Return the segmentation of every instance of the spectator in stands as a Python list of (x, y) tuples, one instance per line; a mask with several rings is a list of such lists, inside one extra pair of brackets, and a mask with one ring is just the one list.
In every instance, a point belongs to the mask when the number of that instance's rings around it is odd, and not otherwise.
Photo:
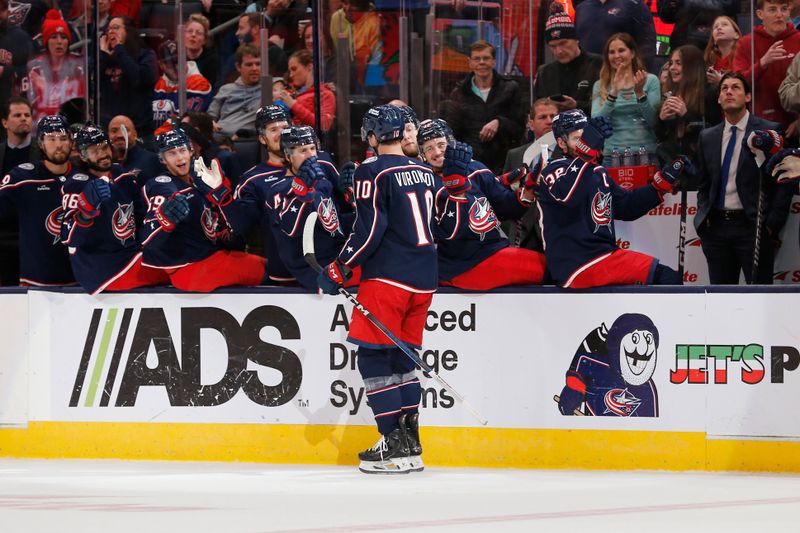
[(796, 54), (790, 65), (785, 78), (779, 87), (778, 91), (781, 104), (786, 111), (793, 113), (800, 113), (800, 54)]
[(673, 51), (686, 44), (691, 44), (703, 50), (713, 37), (713, 24), (716, 18), (722, 15), (735, 19), (740, 10), (740, 2), (736, 0), (657, 0), (658, 15), (662, 22), (675, 25), (670, 38), (670, 47)]
[(184, 43), (187, 61), (194, 61), (200, 73), (216, 88), (219, 82), (219, 58), (209, 34), (210, 28), (209, 21), (203, 14), (193, 13), (187, 18), (184, 28)]
[(151, 136), (153, 131), (152, 114), (152, 91), (157, 78), (157, 68), (155, 54), (151, 49), (145, 47), (130, 19), (122, 17), (111, 18), (108, 28), (108, 34), (100, 37), (100, 123), (107, 126), (113, 116), (124, 114), (131, 118), (140, 136), (145, 137)]
[(8, 23), (9, 11), (9, 5), (8, 0), (0, 0), (0, 102), (7, 102), (9, 97), (19, 89), (20, 82), (27, 76), (27, 63), (33, 51), (33, 44), (29, 35), (23, 30)]
[[(293, 53), (289, 59), (289, 80), (296, 92), (296, 97), (289, 91), (285, 89), (279, 93), (280, 99), (290, 110), (294, 124), (311, 126), (315, 128), (315, 91), (313, 73), (313, 60), (311, 52), (304, 49)], [(336, 97), (326, 84), (320, 84), (320, 106), (321, 110), (320, 127), (323, 132), (329, 131), (333, 124), (336, 110)]]
[(164, 171), (163, 167), (156, 154), (144, 148), (138, 136), (137, 130), (130, 118), (124, 115), (118, 115), (111, 119), (108, 129), (108, 135), (112, 150), (112, 160), (122, 166), (126, 172), (138, 168), (140, 172), (136, 182), (141, 186), (148, 180), (156, 176)]
[(215, 129), (224, 135), (233, 136), (241, 129), (255, 132), (255, 114), (259, 107), (261, 96), (261, 89), (260, 82), (261, 70), (260, 49), (253, 45), (244, 44), (237, 49), (235, 57), (236, 65), (239, 76), (233, 83), (223, 85), (214, 97), (207, 111), (219, 126)]
[(558, 108), (558, 112), (578, 107), (588, 115), (591, 108), (592, 87), (599, 77), (602, 61), (601, 56), (583, 51), (578, 40), (574, 24), (565, 12), (550, 15), (545, 26), (545, 40), (554, 57), (555, 61), (542, 66), (539, 70), (534, 83), (534, 97), (540, 99), (556, 96), (549, 101)]
[(733, 61), (738, 41), (741, 37), (741, 30), (734, 20), (726, 16), (720, 16), (714, 21), (711, 38), (706, 48), (704, 57), (707, 68), (707, 82), (718, 88), (722, 75), (733, 70)]
[(310, 16), (306, 14), (307, 2), (299, 0), (267, 0), (265, 15), (266, 26), (269, 30), (270, 40), (282, 48), (288, 54), (303, 48), (302, 38), (299, 31), (300, 27), (300, 20), (306, 19)]
[(496, 59), (495, 48), (485, 40), (478, 40), (470, 46), (470, 54), (469, 65), (472, 72), (463, 80), (459, 82), (450, 94), (450, 101), (444, 110), (445, 119), (452, 127), (455, 137), (471, 145), (474, 151), (474, 159), (482, 162), (495, 173), (499, 173), (505, 158), (505, 153), (521, 139), (523, 131), (523, 114), (519, 87), (517, 82), (499, 74), (495, 69)]
[(380, 16), (374, 10), (369, 0), (342, 0), (342, 7), (331, 15), (330, 33), (334, 43), (334, 49), (338, 44), (338, 39), (344, 37), (349, 41), (351, 59), (354, 63), (352, 77), (356, 91), (362, 90), (367, 81), (366, 77), (368, 65), (379, 65), (382, 59), (382, 37)]
[[(21, 97), (11, 97), (3, 110), (2, 126), (6, 133), (6, 141), (0, 142), (0, 176), (4, 176), (14, 167), (22, 163), (38, 161), (41, 159), (38, 144), (32, 142), (32, 109), (28, 101)], [(0, 286), (15, 286), (19, 284), (19, 227), (16, 212), (6, 218), (0, 219)]]
[(552, 131), (552, 123), (553, 119), (559, 112), (558, 108), (556, 103), (547, 98), (539, 98), (533, 104), (528, 117), (527, 126), (529, 135), (533, 140), (521, 146), (509, 150), (506, 156), (503, 172), (506, 173), (520, 166), (523, 162), (529, 166), (540, 147), (536, 141), (541, 139), (548, 133)]
[(645, 68), (649, 69), (654, 67), (653, 62), (656, 51), (656, 37), (654, 23), (650, 9), (643, 0), (584, 0), (575, 8), (575, 24), (578, 37), (584, 50), (600, 55), (611, 36), (620, 33), (627, 33), (632, 36), (641, 55), (641, 61)]
[(190, 140), (194, 155), (203, 159), (206, 165), (210, 165), (213, 159), (217, 158), (224, 173), (235, 187), (242, 173), (241, 165), (230, 150), (223, 149), (215, 140), (213, 120), (209, 114), (201, 112), (186, 112), (181, 118), (180, 128), (186, 133)]
[(760, 193), (760, 170), (753, 153), (744, 142), (754, 130), (776, 129), (779, 125), (750, 114), (746, 108), (752, 97), (749, 83), (740, 73), (732, 72), (724, 74), (719, 89), (719, 100), (724, 116), (724, 122), (701, 132), (698, 149), (698, 174), (700, 178), (697, 212), (694, 221), (708, 265), (710, 283), (715, 284), (738, 284), (741, 272), (749, 282), (772, 284), (774, 246), (773, 241), (787, 220), (794, 185), (765, 185), (764, 220), (764, 231), (761, 241), (758, 272), (752, 277), (755, 227)]
[[(68, 11), (66, 17), (69, 20), (77, 35), (81, 39), (86, 39), (88, 35), (94, 35), (98, 33), (91, 28), (92, 18), (92, 2), (85, 0), (74, 0)], [(103, 34), (106, 33), (108, 24), (112, 17), (111, 10), (112, 0), (97, 0), (98, 12), (98, 21), (99, 33)]]
[[(257, 13), (249, 13), (242, 15), (239, 19), (239, 24), (235, 34), (241, 45), (248, 44), (260, 50), (260, 28), (261, 15)], [(279, 46), (272, 42), (268, 44), (269, 58), (269, 74), (274, 77), (281, 77), (286, 73), (287, 67), (287, 57), (285, 52)], [(235, 68), (235, 66), (232, 55), (226, 62), (223, 68), (223, 80), (230, 81), (229, 79)]]
[[(333, 53), (333, 49), (329, 33), (322, 31), (320, 37), (320, 49), (322, 57), (322, 61), (320, 65), (322, 77), (322, 81), (331, 83), (335, 82), (336, 66), (336, 59)], [(304, 48), (313, 54), (313, 25), (309, 23), (303, 26), (302, 32)]]
[[(722, 120), (719, 104), (717, 88), (707, 85), (705, 64), (702, 51), (693, 45), (683, 45), (673, 52), (669, 64), (669, 78), (659, 112), (659, 120), (656, 126), (656, 135), (660, 143), (660, 151), (668, 155), (669, 159), (673, 159), (679, 155), (685, 155), (696, 163), (697, 140), (701, 130), (718, 123)], [(697, 187), (687, 175), (687, 185), (691, 190)]]
[(56, 9), (47, 12), (47, 17), (42, 25), (42, 41), (44, 52), (30, 60), (27, 65), (29, 81), (28, 97), (34, 109), (34, 120), (38, 121), (41, 117), (58, 113), (62, 104), (74, 98), (85, 98), (86, 94), (84, 64), (83, 58), (69, 53), (70, 34), (67, 24)]
[(180, 111), (204, 111), (210, 106), (212, 95), (211, 83), (200, 73), (195, 62), (190, 60), (186, 60), (186, 76), (183, 82), (186, 89), (186, 110), (179, 110), (179, 89), (181, 81), (178, 76), (178, 46), (173, 40), (163, 41), (159, 48), (159, 56), (158, 65), (162, 74), (155, 84), (153, 95), (153, 120), (156, 125), (161, 125), (170, 117), (180, 115)]
[(605, 46), (603, 53), (603, 65), (598, 82), (594, 85), (593, 94), (592, 117), (599, 116), (610, 117), (614, 134), (605, 141), (604, 158), (603, 166), (610, 166), (612, 154), (616, 151), (623, 155), (626, 147), (636, 152), (640, 146), (644, 146), (650, 155), (656, 152), (656, 140), (654, 129), (657, 117), (657, 108), (660, 101), (660, 91), (659, 82), (655, 75), (647, 73), (633, 37), (626, 33), (619, 33), (611, 36)]
[[(735, 52), (733, 69), (741, 74), (748, 80), (755, 79), (757, 89), (753, 105), (754, 114), (764, 119), (779, 123), (789, 137), (795, 136), (797, 130), (794, 122), (797, 117), (794, 113), (787, 112), (781, 105), (778, 93), (778, 89), (785, 76), (794, 55), (800, 52), (800, 33), (788, 22), (789, 12), (789, 0), (758, 0), (756, 13), (763, 23), (755, 28), (754, 32), (741, 38)], [(754, 39), (755, 59), (751, 55), (751, 43)]]

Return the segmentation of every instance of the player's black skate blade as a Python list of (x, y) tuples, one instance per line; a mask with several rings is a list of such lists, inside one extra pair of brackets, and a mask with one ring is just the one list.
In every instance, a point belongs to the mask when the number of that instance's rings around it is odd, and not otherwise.
[(373, 447), (363, 451), (358, 454), (360, 462), (359, 471), (370, 474), (391, 474), (410, 473), (411, 467), (405, 429), (401, 426), (390, 433), (381, 437)]

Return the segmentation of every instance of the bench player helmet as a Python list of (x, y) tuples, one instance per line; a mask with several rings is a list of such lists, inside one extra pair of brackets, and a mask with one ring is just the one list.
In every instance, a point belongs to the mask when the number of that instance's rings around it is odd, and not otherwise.
[(374, 135), (379, 143), (403, 139), (407, 115), (398, 107), (387, 105), (380, 105), (369, 109), (365, 114), (362, 120), (361, 137), (363, 141), (367, 142), (370, 134)]
[(449, 144), (455, 141), (455, 138), (452, 130), (447, 123), (447, 122), (442, 119), (427, 119), (420, 123), (417, 137), (417, 141), (420, 146), (425, 142), (434, 139), (444, 137)]
[(282, 130), (280, 140), (281, 148), (288, 159), (291, 154), (291, 150), (296, 147), (313, 144), (319, 149), (318, 141), (314, 129), (309, 126), (291, 126)]
[(103, 143), (108, 143), (108, 137), (104, 131), (93, 124), (87, 123), (75, 133), (75, 139), (76, 147), (81, 154), (91, 146)]
[(289, 114), (285, 108), (276, 104), (272, 104), (261, 107), (257, 112), (255, 122), (256, 131), (260, 134), (269, 123), (280, 121), (290, 122)]
[(415, 112), (412, 107), (406, 105), (398, 107), (404, 115), (405, 123), (409, 123), (413, 124), (417, 128), (419, 129), (420, 123)]
[(588, 119), (583, 111), (579, 109), (573, 109), (564, 111), (555, 116), (552, 122), (552, 131), (555, 137), (566, 139), (571, 132), (585, 128), (588, 123)]
[(191, 145), (189, 139), (186, 134), (182, 129), (179, 128), (167, 131), (158, 135), (156, 139), (156, 144), (158, 149), (158, 153), (161, 154), (169, 150), (183, 146), (191, 148)]
[(70, 126), (65, 116), (59, 114), (42, 117), (37, 124), (37, 139), (42, 140), (45, 135), (52, 133), (59, 133), (71, 136)]

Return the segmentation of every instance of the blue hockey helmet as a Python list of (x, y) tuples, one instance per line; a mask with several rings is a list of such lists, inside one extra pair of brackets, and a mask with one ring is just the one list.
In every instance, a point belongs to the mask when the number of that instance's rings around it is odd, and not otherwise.
[(588, 123), (588, 118), (582, 110), (578, 109), (570, 109), (562, 112), (555, 116), (552, 122), (552, 129), (553, 135), (557, 138), (561, 137), (566, 138), (571, 132), (585, 128)]
[(427, 119), (421, 122), (417, 136), (417, 142), (420, 146), (424, 143), (430, 140), (444, 137), (448, 143), (455, 141), (455, 138), (452, 130), (444, 119)]
[(71, 135), (70, 125), (66, 117), (59, 114), (42, 117), (37, 124), (37, 137), (40, 141), (45, 135), (52, 133), (58, 133)]
[(412, 107), (406, 105), (402, 106), (398, 106), (398, 107), (404, 115), (405, 123), (412, 123), (415, 127), (419, 128), (420, 123), (415, 112)]
[(94, 145), (108, 142), (108, 138), (105, 132), (92, 123), (87, 123), (76, 132), (74, 137), (77, 149), (82, 153), (89, 147)]
[(183, 146), (191, 147), (190, 141), (183, 129), (177, 128), (165, 132), (158, 135), (156, 139), (156, 143), (159, 155), (169, 150)]
[(256, 131), (260, 134), (267, 125), (273, 122), (282, 121), (290, 122), (290, 117), (285, 107), (276, 104), (272, 104), (261, 107), (256, 113), (255, 124)]
[(373, 133), (379, 143), (384, 142), (402, 139), (404, 135), (406, 116), (398, 107), (387, 105), (380, 105), (369, 109), (365, 114), (362, 120), (361, 137), (364, 142), (368, 141), (369, 135)]
[(312, 144), (319, 148), (318, 140), (313, 128), (309, 126), (291, 126), (282, 130), (280, 142), (281, 148), (288, 158), (292, 148)]

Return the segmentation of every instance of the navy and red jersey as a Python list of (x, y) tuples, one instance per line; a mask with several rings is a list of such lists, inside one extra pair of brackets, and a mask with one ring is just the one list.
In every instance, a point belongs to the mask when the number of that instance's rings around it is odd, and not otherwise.
[(441, 181), (428, 165), (401, 155), (391, 154), (367, 159), (357, 168), (354, 177), (354, 188), (356, 204), (356, 217), (353, 229), (338, 258), (351, 268), (362, 265), (361, 281), (372, 279), (393, 285), (414, 292), (434, 292), (438, 284), (437, 256), (430, 225), (433, 214), (436, 193), (441, 187)]
[(481, 163), (473, 160), (470, 164), (470, 180), (473, 186), (460, 198), (450, 196), (443, 188), (437, 196), (436, 207), (436, 235), (438, 247), (439, 280), (448, 281), (468, 271), (501, 249), (510, 245), (500, 226), (500, 219), (517, 219), (526, 211), (530, 204), (522, 201), (519, 193), (502, 185), (493, 173)]
[[(169, 175), (162, 175), (149, 180), (142, 191), (148, 210), (139, 233), (143, 249), (143, 265), (157, 268), (178, 268), (192, 264), (207, 258), (223, 247), (230, 237), (230, 229), (218, 208), (212, 204), (192, 185)], [(179, 193), (188, 199), (190, 211), (187, 217), (175, 226), (172, 231), (166, 230), (159, 222), (156, 216), (156, 211), (168, 198)]]
[[(260, 162), (244, 173), (234, 193), (234, 201), (223, 207), (222, 211), (233, 231), (240, 235), (246, 235), (256, 223), (260, 223), (265, 253), (267, 260), (267, 277), (277, 282), (293, 281), (295, 277), (291, 270), (285, 265), (282, 256), (279, 243), (282, 239), (281, 224), (279, 214), (282, 199), (290, 191), (291, 179), (286, 179), (286, 167), (269, 162)], [(335, 184), (338, 178), (338, 173), (327, 154), (321, 151), (318, 155), (318, 160), (328, 179)]]
[(631, 190), (625, 190), (618, 186), (603, 167), (577, 158), (571, 159), (563, 157), (550, 162), (537, 178), (536, 195), (540, 210), (540, 221), (548, 270), (559, 285), (563, 285), (573, 274), (590, 265), (598, 257), (618, 249), (613, 220), (635, 220), (660, 203), (662, 198), (654, 187), (647, 185)]
[(331, 263), (338, 255), (352, 228), (354, 218), (352, 214), (340, 215), (333, 199), (333, 185), (327, 180), (318, 180), (314, 187), (314, 201), (304, 202), (296, 196), (291, 188), (282, 195), (279, 212), (280, 226), (282, 233), (277, 239), (281, 259), (296, 279), (303, 287), (316, 291), (318, 287), (317, 280), (318, 275), (309, 265), (304, 257), (302, 242), (304, 225), (310, 213), (314, 212), (318, 213), (318, 221), (314, 228), (314, 251), (318, 262), (323, 265)]
[(0, 180), (0, 218), (9, 216), (16, 211), (19, 222), (20, 258), (20, 283), (34, 286), (74, 284), (74, 279), (67, 250), (61, 243), (61, 226), (64, 213), (61, 200), (61, 189), (64, 182), (76, 172), (70, 165), (64, 175), (51, 173), (42, 161), (34, 163), (24, 163), (14, 168)]
[[(65, 213), (62, 228), (62, 242), (68, 246), (73, 271), (80, 285), (90, 293), (95, 293), (111, 282), (140, 256), (141, 248), (137, 236), (137, 229), (144, 217), (146, 209), (140, 188), (137, 184), (137, 172), (127, 172), (119, 165), (113, 164), (109, 178), (101, 178), (88, 174), (74, 174), (64, 183), (62, 203)], [(85, 186), (93, 179), (105, 179), (111, 184), (111, 197), (99, 205), (100, 214), (90, 219), (80, 216), (77, 202)]]

